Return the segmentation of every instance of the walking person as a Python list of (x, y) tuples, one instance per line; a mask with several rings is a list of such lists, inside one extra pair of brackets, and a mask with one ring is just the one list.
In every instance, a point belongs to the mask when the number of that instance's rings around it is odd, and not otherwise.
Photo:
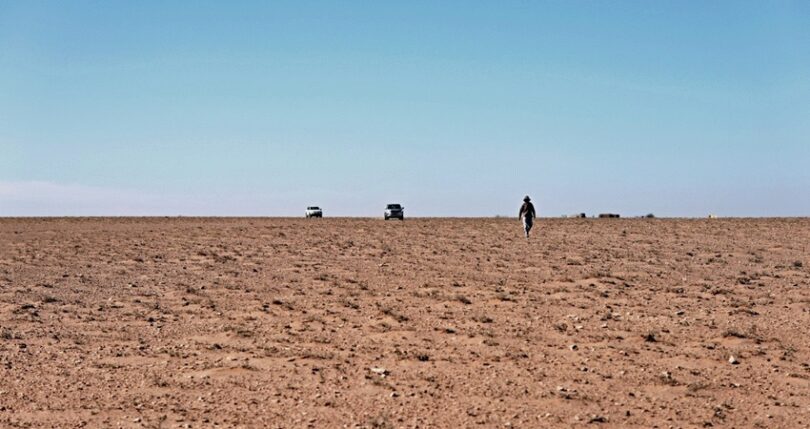
[(534, 219), (536, 216), (535, 208), (534, 207), (529, 196), (528, 195), (523, 198), (524, 202), (520, 209), (519, 215), (519, 219), (522, 220), (525, 234), (526, 238), (529, 239), (530, 231), (533, 225)]

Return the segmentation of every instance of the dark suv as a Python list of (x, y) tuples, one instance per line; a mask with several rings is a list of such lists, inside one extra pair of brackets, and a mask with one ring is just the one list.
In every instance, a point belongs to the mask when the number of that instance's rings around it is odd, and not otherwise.
[(398, 218), (396, 219), (404, 220), (404, 207), (399, 204), (388, 204), (384, 212), (384, 216), (385, 220), (393, 218)]

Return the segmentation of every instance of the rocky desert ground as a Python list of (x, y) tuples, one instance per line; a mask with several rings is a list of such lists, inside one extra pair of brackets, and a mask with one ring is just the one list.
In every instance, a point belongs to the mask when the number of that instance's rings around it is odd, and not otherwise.
[(128, 218), (12, 219), (0, 219), (0, 427), (71, 428), (201, 428), (220, 427), (269, 428), (608, 427), (689, 428), (696, 427), (810, 428), (810, 219), (540, 219), (531, 240), (524, 240), (518, 219), (412, 219), (386, 222), (376, 219), (176, 218)]

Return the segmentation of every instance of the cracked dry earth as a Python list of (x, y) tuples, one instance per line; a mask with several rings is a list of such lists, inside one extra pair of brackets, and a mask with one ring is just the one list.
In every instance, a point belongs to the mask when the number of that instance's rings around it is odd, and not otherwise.
[(608, 220), (541, 219), (530, 242), (522, 238), (519, 222), (511, 219), (410, 219), (403, 222), (366, 219), (80, 218), (76, 219), (0, 219), (0, 427), (123, 427), (127, 428), (300, 427), (645, 427), (810, 427), (810, 268), (808, 219)]

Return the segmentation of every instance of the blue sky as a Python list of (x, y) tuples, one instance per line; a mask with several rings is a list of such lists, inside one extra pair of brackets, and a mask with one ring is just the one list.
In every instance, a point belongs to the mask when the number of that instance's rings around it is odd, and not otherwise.
[(531, 194), (542, 216), (607, 212), (669, 216), (810, 216), (810, 4), (806, 2), (576, 2), (471, 2), (467, 1), (363, 2), (152, 2), (0, 1), (0, 215), (301, 215), (306, 205), (320, 204), (328, 215), (379, 216), (386, 202), (402, 202), (411, 216), (467, 216), (516, 215), (523, 194)]

